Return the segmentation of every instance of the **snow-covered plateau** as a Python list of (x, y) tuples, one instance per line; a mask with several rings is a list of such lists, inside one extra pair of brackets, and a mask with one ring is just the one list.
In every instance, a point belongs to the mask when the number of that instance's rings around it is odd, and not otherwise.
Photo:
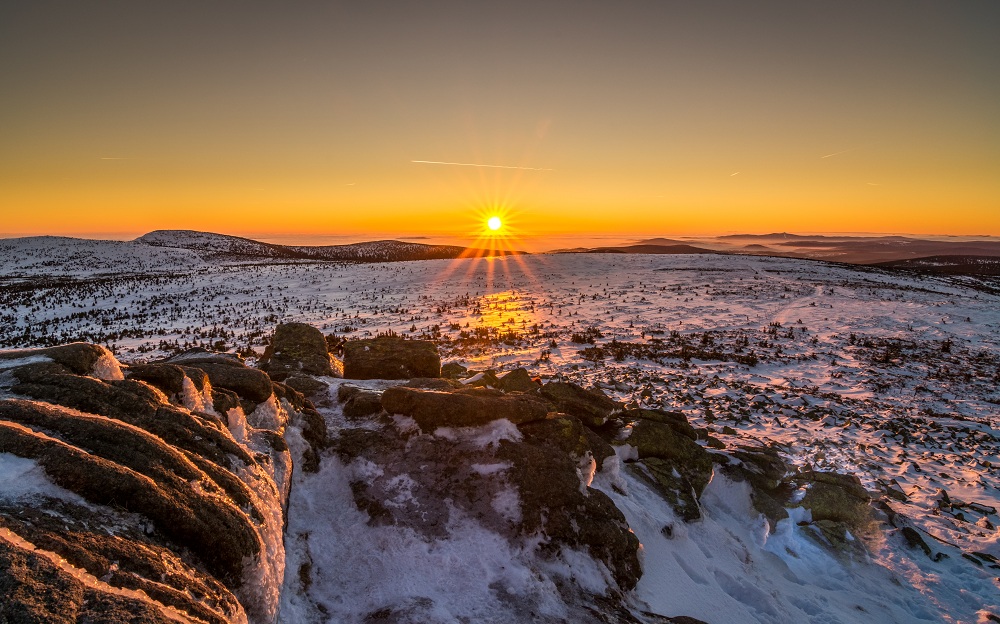
[[(186, 372), (175, 397), (158, 386), (148, 405), (197, 419), (204, 410), (224, 420), (202, 425), (233, 442), (232, 459), (211, 456), (246, 485), (237, 486), (185, 450), (193, 474), (213, 488), (246, 490), (248, 502), (232, 513), (257, 536), (259, 559), (223, 591), (178, 561), (175, 571), (243, 604), (227, 603), (213, 611), (222, 619), (291, 622), (669, 622), (681, 615), (711, 623), (1000, 622), (1000, 424), (1000, 287), (988, 278), (920, 275), (798, 259), (727, 255), (542, 254), (510, 257), (361, 264), (270, 261), (230, 263), (167, 246), (69, 242), (48, 238), (0, 243), (0, 349), (47, 347), (78, 341), (104, 345), (114, 354), (80, 373), (117, 389), (123, 373), (197, 347), (240, 354), (253, 370), (278, 323), (305, 322), (326, 334), (333, 350), (339, 341), (389, 334), (435, 341), (443, 363), (462, 365), (469, 386), (522, 367), (541, 383), (558, 382), (599, 389), (625, 411), (654, 410), (683, 415), (711, 463), (695, 502), (668, 500), (639, 467), (638, 420), (616, 434), (610, 457), (581, 452), (578, 467), (580, 504), (608, 499), (639, 544), (637, 581), (589, 542), (556, 544), (544, 533), (510, 529), (534, 525), (518, 459), (534, 452), (525, 428), (500, 419), (481, 426), (422, 429), (408, 416), (362, 419), (350, 415), (344, 392), (383, 393), (401, 381), (319, 378), (310, 398), (332, 442), (324, 449), (308, 443), (298, 404), (270, 390), (253, 399), (237, 391), (220, 412), (223, 383)], [(44, 464), (0, 448), (0, 512), (35, 497), (86, 510), (94, 506), (47, 473)], [(870, 499), (862, 523), (822, 523), (798, 502), (823, 488), (806, 475), (856, 475)], [(760, 460), (771, 452), (796, 488), (767, 511), (740, 468)], [(32, 351), (0, 360), (0, 400), (33, 403), (30, 384), (10, 371), (50, 365), (49, 356)], [(38, 444), (71, 443), (54, 425), (23, 425)], [(270, 534), (281, 493), (287, 495), (283, 550)], [(0, 547), (18, 546), (16, 523), (0, 522)], [(161, 608), (167, 620), (198, 621), (199, 611)], [(142, 511), (114, 509), (119, 534)], [(250, 573), (275, 593), (251, 598)], [(285, 451), (294, 465), (290, 486), (282, 474)], [(282, 433), (289, 449), (282, 451), (266, 432)], [(86, 587), (109, 583), (109, 576), (86, 578)], [(99, 414), (82, 404), (64, 409)]]

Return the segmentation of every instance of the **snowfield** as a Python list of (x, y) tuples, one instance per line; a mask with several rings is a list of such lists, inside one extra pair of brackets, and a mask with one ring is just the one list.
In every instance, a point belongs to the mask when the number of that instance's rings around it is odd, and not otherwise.
[[(679, 411), (728, 446), (771, 444), (794, 466), (851, 473), (923, 537), (932, 552), (910, 547), (897, 529), (867, 540), (861, 557), (836, 556), (803, 535), (793, 516), (773, 529), (750, 506), (744, 487), (717, 474), (705, 492), (705, 520), (685, 526), (669, 506), (631, 474), (607, 465), (592, 484), (614, 500), (643, 544), (643, 577), (629, 599), (637, 612), (693, 616), (709, 622), (980, 622), (1000, 611), (1000, 517), (1000, 298), (995, 284), (970, 278), (930, 277), (802, 260), (753, 256), (574, 254), (350, 265), (209, 262), (188, 250), (148, 245), (70, 242), (48, 237), (0, 242), (0, 348), (43, 346), (79, 340), (108, 345), (123, 363), (147, 361), (193, 346), (222, 347), (255, 357), (279, 321), (303, 321), (347, 339), (390, 332), (437, 340), (444, 362), (458, 362), (474, 370), (526, 368), (534, 375), (596, 386), (626, 404)], [(524, 612), (506, 611), (491, 589), (499, 584), (553, 622), (574, 616), (555, 588), (560, 576), (575, 575), (598, 590), (606, 582), (594, 560), (567, 552), (563, 569), (541, 568), (530, 556), (471, 521), (457, 520), (449, 539), (433, 544), (389, 527), (369, 527), (352, 503), (348, 477), (360, 468), (329, 460), (318, 475), (297, 476), (286, 535), (289, 575), (309, 556), (318, 579), (306, 594), (287, 576), (281, 620), (304, 622), (320, 599), (331, 622), (354, 622), (378, 606), (416, 604), (420, 621), (524, 621)], [(332, 429), (343, 417), (333, 399), (320, 409)]]

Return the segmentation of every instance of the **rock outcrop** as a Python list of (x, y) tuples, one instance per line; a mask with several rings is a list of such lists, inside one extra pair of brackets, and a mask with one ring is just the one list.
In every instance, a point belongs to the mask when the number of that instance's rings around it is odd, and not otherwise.
[[(406, 526), (430, 538), (444, 538), (452, 514), (463, 513), (512, 540), (531, 540), (544, 535), (539, 554), (555, 560), (563, 549), (584, 551), (605, 565), (621, 590), (633, 588), (641, 575), (638, 541), (621, 513), (604, 493), (589, 487), (589, 471), (580, 467), (615, 454), (607, 443), (571, 416), (549, 412), (552, 406), (539, 396), (480, 388), (465, 388), (449, 392), (396, 386), (384, 390), (381, 403), (388, 413), (411, 416), (420, 428), (408, 429), (389, 419), (369, 420), (364, 428), (342, 430), (333, 447), (345, 462), (376, 466), (351, 484), (357, 505), (368, 513), (372, 523)], [(348, 403), (366, 392), (350, 389), (343, 393)], [(407, 496), (399, 497), (397, 490), (402, 482), (407, 484)]]
[(304, 323), (283, 323), (278, 326), (258, 365), (264, 371), (275, 381), (283, 381), (292, 375), (301, 374), (323, 376), (333, 376), (334, 372), (329, 354), (327, 337), (314, 327)]
[(343, 361), (344, 377), (348, 379), (408, 379), (416, 377), (441, 377), (441, 363), (437, 348), (433, 342), (420, 340), (407, 340), (394, 336), (381, 336), (373, 339), (352, 340), (343, 344), (344, 357)]
[(397, 386), (388, 389), (383, 393), (381, 403), (387, 412), (408, 416), (414, 419), (422, 430), (430, 432), (439, 427), (471, 427), (480, 426), (499, 419), (506, 419), (515, 424), (544, 419), (549, 411), (548, 403), (536, 397), (528, 395), (506, 395), (499, 391), (482, 388), (471, 388), (448, 392), (416, 389)]
[[(282, 437), (291, 410), (297, 418), (307, 418), (304, 398), (293, 390), (273, 385), (264, 373), (247, 368), (235, 359), (202, 352), (168, 362), (137, 366), (125, 371), (104, 347), (76, 344), (57, 348), (3, 353), (5, 394), (14, 398), (0, 399), (0, 457), (6, 478), (19, 474), (19, 480), (0, 494), (0, 584), (5, 600), (4, 621), (140, 621), (271, 622), (275, 613), (284, 564), (282, 537), (283, 513), (290, 485), (290, 455)], [(216, 411), (213, 383), (230, 387), (234, 403), (225, 414)], [(257, 406), (249, 421), (272, 423), (273, 429), (254, 428), (243, 413), (242, 404)]]
[[(872, 523), (871, 497), (855, 476), (789, 469), (775, 448), (737, 447), (722, 453), (705, 449), (706, 430), (695, 430), (682, 413), (626, 408), (602, 392), (563, 381), (542, 384), (522, 368), (500, 375), (490, 370), (460, 382), (442, 377), (434, 344), (383, 337), (345, 343), (345, 372), (359, 379), (409, 379), (404, 383), (336, 383), (341, 412), (319, 413), (306, 394), (332, 409), (327, 384), (314, 378), (330, 374), (326, 338), (311, 326), (280, 325), (262, 365), (270, 375), (228, 355), (193, 349), (167, 360), (125, 368), (103, 347), (81, 344), (0, 354), (0, 444), (0, 597), (0, 621), (49, 622), (103, 621), (273, 623), (285, 574), (284, 529), (292, 476), (291, 455), (301, 462), (296, 479), (336, 479), (348, 507), (352, 501), (374, 527), (401, 527), (421, 541), (448, 540), (455, 525), (482, 527), (515, 550), (556, 569), (581, 556), (597, 568), (608, 590), (584, 588), (571, 578), (553, 583), (567, 603), (604, 621), (654, 621), (636, 617), (622, 596), (642, 578), (641, 545), (612, 496), (625, 495), (625, 480), (637, 476), (663, 497), (684, 522), (702, 518), (701, 495), (717, 469), (733, 480), (749, 482), (753, 505), (775, 526), (794, 504), (810, 509), (812, 537), (841, 551), (859, 548), (853, 538)], [(297, 560), (299, 580), (308, 587), (310, 558)], [(392, 612), (377, 610), (366, 621), (392, 620)], [(901, 536), (918, 547), (912, 528)], [(696, 622), (689, 618), (660, 618), (655, 621)]]
[(600, 427), (607, 423), (608, 419), (617, 412), (621, 411), (622, 407), (599, 390), (595, 389), (589, 390), (572, 383), (558, 382), (551, 382), (542, 386), (540, 390), (542, 396), (552, 403), (561, 412), (571, 414), (581, 419), (584, 424), (593, 427)]

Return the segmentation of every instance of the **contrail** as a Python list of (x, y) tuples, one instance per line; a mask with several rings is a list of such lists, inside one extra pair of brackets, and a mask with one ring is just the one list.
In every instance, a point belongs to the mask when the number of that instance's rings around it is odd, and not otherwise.
[(506, 169), (540, 171), (554, 171), (550, 168), (539, 168), (516, 166), (494, 165), (487, 164), (465, 163), (421, 160), (411, 160), (412, 163), (445, 165), (473, 167)]
[(852, 148), (850, 149), (841, 151), (825, 155), (820, 158), (823, 159), (846, 153), (853, 151), (858, 148)]

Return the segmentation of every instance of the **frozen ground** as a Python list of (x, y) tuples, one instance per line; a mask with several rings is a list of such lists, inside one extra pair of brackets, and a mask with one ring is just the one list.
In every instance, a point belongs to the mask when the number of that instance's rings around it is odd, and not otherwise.
[[(925, 535), (933, 556), (908, 548), (897, 533), (869, 545), (872, 564), (829, 562), (804, 553), (791, 525), (762, 541), (746, 515), (720, 502), (707, 520), (691, 527), (686, 536), (694, 546), (725, 540), (733, 548), (748, 543), (743, 573), (736, 559), (705, 556), (642, 528), (660, 526), (665, 519), (639, 493), (619, 502), (647, 550), (647, 574), (635, 594), (655, 612), (700, 616), (709, 621), (974, 621), (1000, 609), (1000, 588), (992, 558), (1000, 556), (997, 530), (1000, 391), (1000, 295), (962, 279), (928, 278), (789, 259), (729, 256), (547, 255), (516, 258), (359, 265), (305, 264), (223, 266), (170, 257), (171, 273), (144, 273), (159, 267), (143, 258), (120, 265), (50, 267), (41, 262), (2, 265), (0, 272), (20, 275), (0, 288), (0, 348), (86, 340), (111, 345), (123, 361), (145, 360), (197, 343), (259, 353), (275, 323), (293, 320), (309, 322), (329, 333), (363, 336), (388, 331), (437, 339), (445, 359), (477, 369), (525, 367), (533, 373), (598, 385), (622, 401), (683, 411), (696, 427), (707, 427), (727, 445), (775, 443), (794, 464), (856, 473), (870, 490), (890, 493), (889, 505)], [(725, 596), (746, 607), (727, 620), (714, 611), (675, 608), (697, 602), (697, 591), (709, 601)], [(657, 583), (688, 587), (667, 599)], [(785, 575), (770, 584), (752, 574)], [(705, 496), (729, 487), (720, 480)], [(876, 602), (886, 606), (877, 616), (871, 609)]]

